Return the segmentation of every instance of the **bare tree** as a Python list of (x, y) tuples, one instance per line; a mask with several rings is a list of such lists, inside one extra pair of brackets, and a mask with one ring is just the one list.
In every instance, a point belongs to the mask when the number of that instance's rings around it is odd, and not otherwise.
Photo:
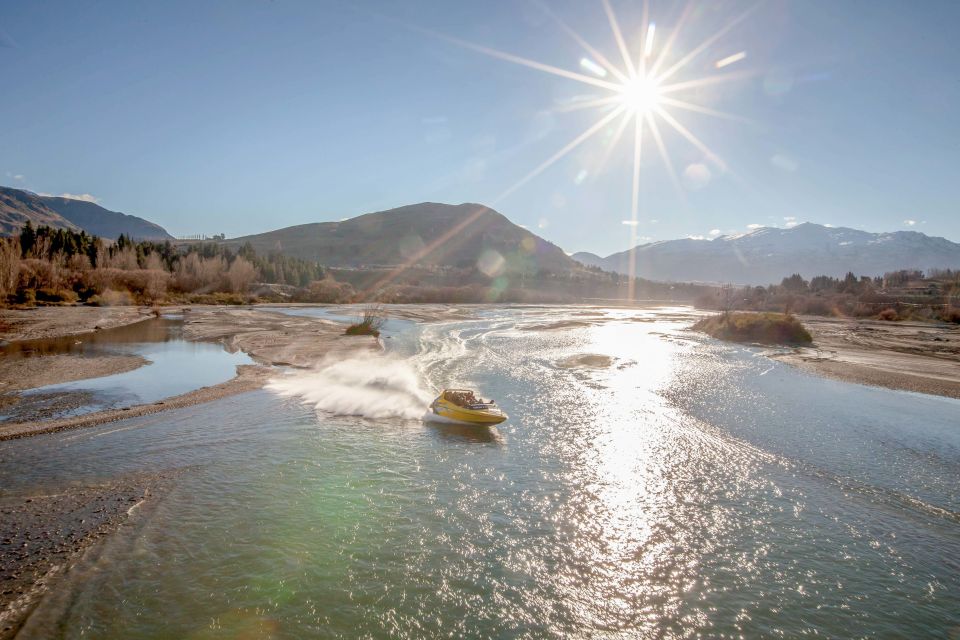
[(719, 297), (719, 305), (724, 317), (728, 317), (731, 311), (735, 308), (737, 297), (737, 292), (734, 286), (730, 284), (727, 284), (722, 286), (718, 293)]
[(201, 291), (207, 292), (216, 290), (222, 286), (226, 278), (227, 264), (224, 258), (220, 256), (213, 256), (213, 257), (201, 259), (198, 276)]
[(162, 257), (157, 253), (151, 253), (146, 256), (145, 266), (143, 267), (148, 270), (165, 270), (165, 266)]
[(137, 270), (139, 267), (135, 250), (131, 246), (127, 246), (121, 249), (110, 250), (105, 247), (98, 248), (98, 268), (110, 268), (126, 270)]
[(5, 296), (15, 292), (18, 280), (20, 268), (20, 247), (19, 240), (15, 238), (7, 240), (0, 240), (0, 295)]
[(250, 285), (257, 278), (257, 269), (253, 264), (241, 256), (237, 256), (231, 264), (227, 272), (226, 277), (230, 291), (238, 293), (242, 293), (247, 291)]

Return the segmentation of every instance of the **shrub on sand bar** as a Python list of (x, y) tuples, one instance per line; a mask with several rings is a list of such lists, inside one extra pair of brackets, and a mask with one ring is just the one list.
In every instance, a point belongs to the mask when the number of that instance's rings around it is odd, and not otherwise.
[(363, 311), (362, 318), (355, 323), (349, 326), (345, 331), (345, 335), (370, 335), (378, 337), (381, 329), (386, 320), (386, 313), (382, 305), (376, 304), (366, 307)]
[(693, 326), (694, 330), (702, 331), (716, 338), (732, 341), (771, 344), (803, 345), (812, 343), (812, 337), (795, 316), (787, 314), (773, 313), (726, 313), (701, 319)]

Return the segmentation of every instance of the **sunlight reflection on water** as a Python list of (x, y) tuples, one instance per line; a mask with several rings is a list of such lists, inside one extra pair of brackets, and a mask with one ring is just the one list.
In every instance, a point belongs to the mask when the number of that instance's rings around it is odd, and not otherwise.
[[(43, 604), (23, 636), (166, 637), (438, 636), (551, 637), (620, 635), (654, 637), (824, 634), (931, 635), (960, 623), (950, 597), (960, 585), (960, 569), (942, 559), (960, 556), (960, 496), (948, 480), (960, 471), (960, 440), (954, 423), (958, 402), (825, 381), (756, 357), (751, 350), (716, 343), (686, 332), (681, 309), (651, 312), (524, 308), (488, 311), (482, 320), (434, 324), (400, 335), (394, 348), (428, 386), (469, 385), (497, 398), (512, 419), (482, 436), (413, 421), (332, 417), (298, 401), (263, 391), (138, 422), (140, 429), (99, 428), (4, 444), (0, 450), (6, 491), (26, 491), (43, 484), (174, 466), (192, 469), (138, 526), (138, 535), (113, 537), (98, 561)], [(912, 421), (910, 439), (898, 437), (893, 425)], [(589, 322), (530, 331), (524, 327), (557, 325), (573, 318)], [(571, 356), (603, 356), (577, 363)]]

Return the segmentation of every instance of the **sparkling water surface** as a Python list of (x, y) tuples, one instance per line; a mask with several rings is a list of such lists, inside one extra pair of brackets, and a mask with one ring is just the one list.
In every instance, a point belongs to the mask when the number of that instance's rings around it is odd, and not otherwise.
[(315, 381), (331, 379), (330, 371), (288, 373), (270, 388), (208, 404), (107, 425), (0, 444), (0, 490), (6, 496), (54, 489), (64, 483), (89, 483), (129, 473), (181, 469), (173, 488), (71, 572), (37, 609), (22, 633), (23, 638), (582, 637), (949, 637), (960, 629), (960, 401), (848, 384), (816, 377), (770, 359), (761, 350), (716, 342), (689, 331), (684, 309), (616, 310), (528, 308), (486, 309), (477, 320), (396, 327), (383, 360), (347, 361), (337, 373), (378, 407), (386, 393), (401, 417), (414, 414), (438, 387), (465, 385), (496, 398), (511, 420), (490, 430), (438, 425), (407, 418), (334, 415), (357, 400), (310, 392)]

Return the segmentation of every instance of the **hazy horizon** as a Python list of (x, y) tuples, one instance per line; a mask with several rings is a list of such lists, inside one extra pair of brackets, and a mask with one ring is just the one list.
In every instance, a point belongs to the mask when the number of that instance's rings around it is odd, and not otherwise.
[[(609, 88), (577, 81), (583, 77), (608, 84), (615, 78), (600, 58), (628, 72), (603, 2), (495, 3), (480, 7), (427, 2), (402, 7), (380, 2), (358, 9), (333, 3), (78, 5), (69, 3), (13, 4), (0, 8), (0, 47), (13, 97), (0, 106), (7, 128), (0, 156), (0, 182), (44, 194), (86, 196), (103, 206), (152, 220), (176, 235), (226, 233), (231, 238), (307, 222), (329, 221), (420, 202), (482, 202), (567, 250), (607, 255), (640, 242), (747, 232), (752, 225), (786, 227), (806, 221), (878, 232), (909, 230), (960, 240), (959, 188), (950, 171), (959, 131), (950, 109), (958, 97), (958, 55), (950, 40), (960, 9), (950, 3), (927, 3), (919, 10), (891, 3), (768, 2), (751, 11), (752, 3), (695, 4), (681, 22), (682, 7), (651, 1), (646, 22), (642, 2), (611, 2), (631, 62), (654, 65), (682, 21), (660, 71), (683, 62), (669, 82), (682, 85), (657, 105), (667, 111), (656, 132), (645, 124), (638, 178), (634, 181), (634, 134), (626, 115), (610, 116), (617, 102), (600, 104)], [(560, 155), (572, 140), (610, 115), (587, 139)], [(570, 27), (594, 50), (580, 46)]]

